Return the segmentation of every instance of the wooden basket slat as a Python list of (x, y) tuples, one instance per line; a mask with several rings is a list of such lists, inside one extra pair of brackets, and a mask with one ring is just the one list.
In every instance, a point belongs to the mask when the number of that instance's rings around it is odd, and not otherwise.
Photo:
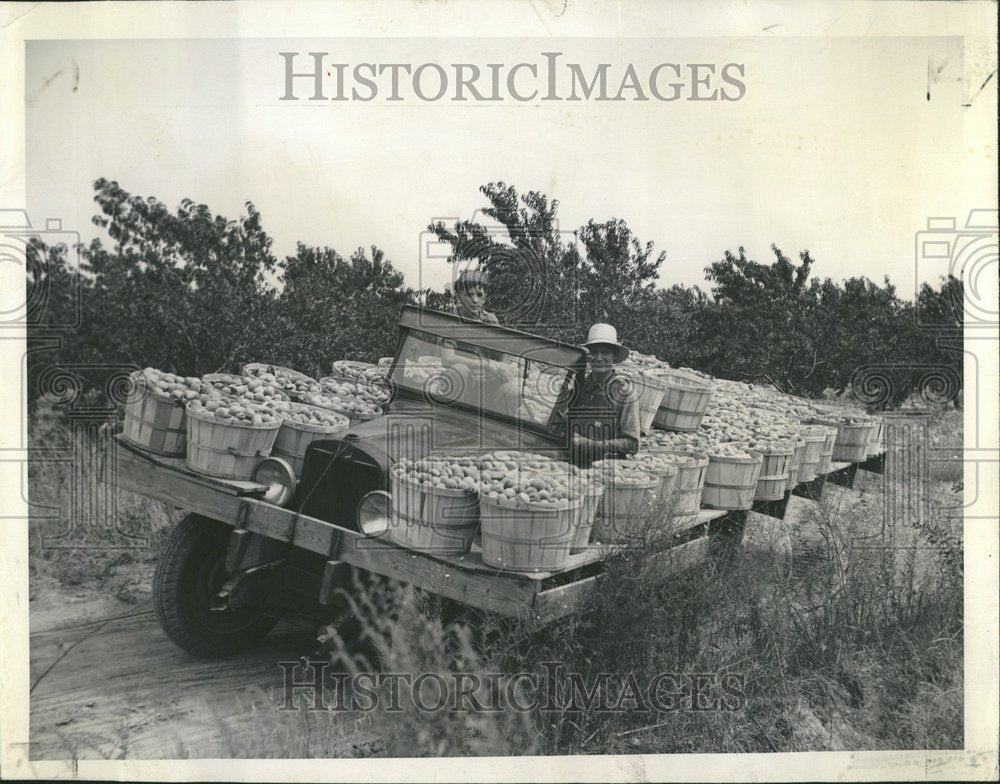
[(667, 389), (659, 381), (639, 373), (633, 373), (626, 376), (634, 383), (637, 400), (641, 433), (648, 433)]
[(604, 491), (602, 486), (594, 485), (583, 495), (582, 502), (578, 508), (574, 535), (571, 547), (571, 555), (586, 550), (591, 537), (595, 519)]

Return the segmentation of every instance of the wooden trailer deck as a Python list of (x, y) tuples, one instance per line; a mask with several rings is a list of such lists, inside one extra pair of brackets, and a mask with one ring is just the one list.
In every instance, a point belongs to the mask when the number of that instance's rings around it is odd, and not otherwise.
[[(384, 537), (377, 538), (262, 501), (264, 486), (252, 482), (218, 479), (194, 473), (186, 467), (184, 459), (158, 456), (143, 451), (119, 439), (114, 455), (106, 468), (106, 480), (116, 486), (234, 526), (230, 547), (230, 564), (237, 564), (252, 534), (260, 534), (279, 546), (302, 548), (326, 557), (326, 568), (319, 600), (327, 602), (341, 571), (349, 565), (401, 581), (474, 607), (512, 616), (531, 617), (542, 622), (569, 614), (600, 577), (607, 548), (597, 543), (571, 559), (558, 571), (523, 573), (497, 569), (484, 563), (478, 545), (462, 556), (440, 556), (401, 547)], [(735, 534), (738, 543), (748, 512), (704, 509), (677, 536), (677, 546), (655, 556), (671, 571), (680, 571), (705, 559), (712, 533)], [(860, 463), (834, 463), (833, 472), (792, 489), (779, 501), (756, 502), (753, 511), (782, 518), (791, 494), (818, 500), (826, 481), (851, 487)], [(864, 466), (870, 471), (885, 463), (883, 454), (880, 463), (873, 457)]]
[[(239, 548), (240, 532), (260, 534), (275, 541), (323, 555), (328, 561), (321, 598), (331, 591), (336, 573), (347, 564), (408, 583), (474, 607), (513, 616), (531, 617), (544, 621), (569, 613), (600, 575), (606, 548), (597, 543), (574, 557), (559, 571), (524, 573), (496, 569), (484, 563), (478, 546), (462, 556), (441, 556), (404, 548), (383, 537), (372, 538), (358, 532), (259, 500), (266, 488), (253, 482), (218, 479), (194, 473), (186, 467), (183, 459), (151, 455), (119, 439), (113, 460), (107, 465), (106, 480), (119, 487), (231, 525), (237, 533), (231, 546)], [(700, 561), (707, 552), (709, 522), (724, 517), (727, 511), (703, 509), (687, 529), (678, 533), (678, 545), (662, 554), (664, 568), (678, 571)]]

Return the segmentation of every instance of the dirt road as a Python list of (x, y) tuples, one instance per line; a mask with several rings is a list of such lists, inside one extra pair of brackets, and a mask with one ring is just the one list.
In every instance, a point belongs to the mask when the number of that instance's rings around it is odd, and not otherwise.
[(161, 631), (148, 598), (135, 606), (87, 589), (63, 589), (53, 581), (44, 581), (31, 605), (31, 651), (30, 755), (32, 759), (146, 759), (311, 756), (310, 743), (321, 742), (323, 756), (361, 756), (372, 746), (358, 731), (356, 719), (347, 715), (326, 716), (321, 739), (309, 737), (318, 723), (304, 711), (279, 711), (283, 673), (278, 661), (294, 661), (315, 651), (314, 633), (300, 627), (278, 626), (262, 648), (224, 661), (200, 661), (174, 646)]

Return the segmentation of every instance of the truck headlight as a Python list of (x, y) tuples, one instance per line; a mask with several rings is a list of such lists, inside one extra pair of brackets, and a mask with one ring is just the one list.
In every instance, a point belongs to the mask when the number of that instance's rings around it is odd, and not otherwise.
[(282, 458), (270, 457), (262, 460), (256, 467), (253, 474), (253, 481), (267, 487), (263, 499), (270, 503), (283, 507), (291, 500), (296, 488), (296, 477), (290, 464)]
[(358, 505), (358, 523), (361, 530), (367, 537), (379, 537), (387, 532), (390, 524), (391, 502), (391, 496), (388, 492), (381, 490), (374, 490), (363, 496)]

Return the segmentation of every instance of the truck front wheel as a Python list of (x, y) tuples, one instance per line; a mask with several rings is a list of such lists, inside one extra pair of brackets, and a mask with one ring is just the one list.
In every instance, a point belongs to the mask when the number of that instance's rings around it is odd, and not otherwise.
[(154, 577), (153, 596), (156, 615), (166, 635), (181, 648), (200, 657), (220, 657), (235, 654), (252, 648), (262, 640), (278, 621), (248, 607), (218, 613), (211, 610), (212, 599), (230, 577), (225, 565), (228, 540), (232, 528), (218, 521), (197, 514), (188, 514), (174, 529), (158, 562)]

